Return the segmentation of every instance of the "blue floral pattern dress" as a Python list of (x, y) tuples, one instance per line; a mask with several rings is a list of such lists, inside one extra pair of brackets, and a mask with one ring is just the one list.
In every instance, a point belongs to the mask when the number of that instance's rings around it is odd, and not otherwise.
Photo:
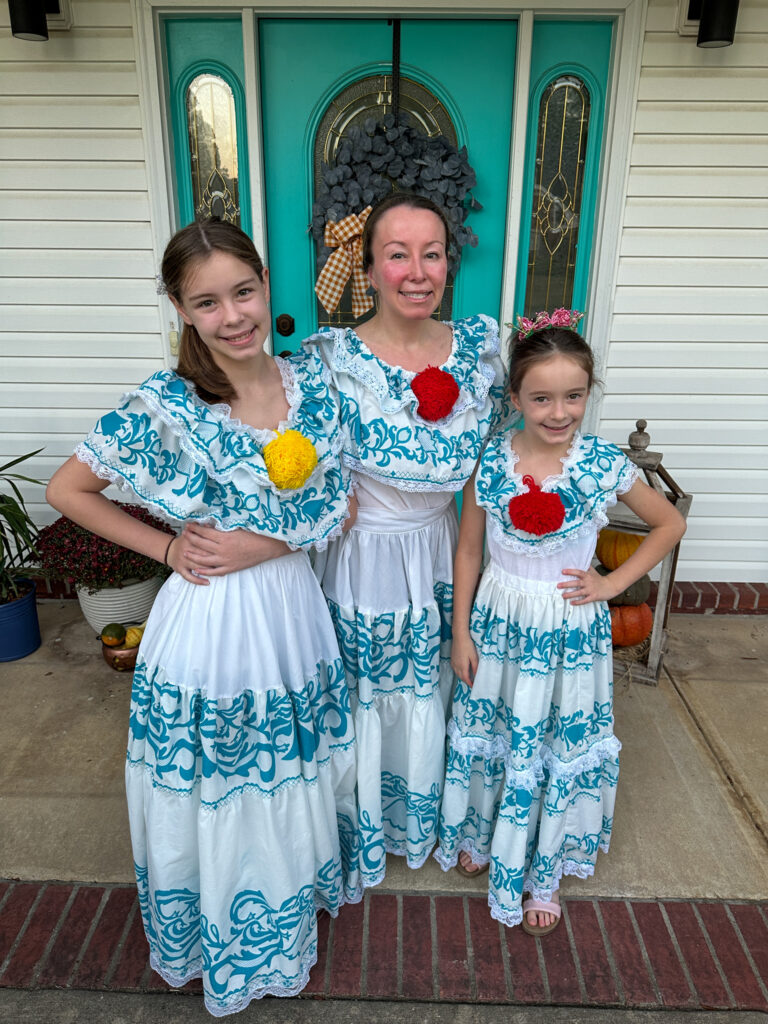
[(529, 490), (516, 470), (517, 457), (512, 448), (513, 431), (505, 430), (493, 436), (480, 459), (475, 486), (476, 500), (486, 513), (486, 540), (489, 557), (471, 613), (470, 630), (480, 658), (472, 689), (457, 679), (448, 731), (447, 769), (436, 858), (445, 871), (456, 864), (460, 851), (467, 851), (476, 865), (490, 864), (488, 900), (492, 916), (510, 926), (522, 921), (522, 892), (549, 900), (563, 875), (592, 876), (599, 848), (607, 852), (612, 826), (620, 744), (613, 732), (611, 623), (607, 603), (572, 605), (556, 588), (564, 569), (589, 569), (600, 529), (607, 521), (606, 510), (636, 482), (638, 470), (615, 445), (596, 436), (576, 434), (560, 473), (543, 481), (540, 489), (560, 495), (565, 509), (565, 521), (557, 531), (538, 537), (511, 526), (509, 500)]
[(316, 909), (322, 907), (335, 916), (343, 902), (359, 900), (355, 746), (348, 691), (332, 622), (305, 548), (324, 544), (339, 532), (348, 513), (349, 474), (341, 468), (338, 405), (321, 362), (312, 356), (290, 362), (278, 360), (290, 411), (279, 431), (297, 429), (315, 445), (319, 463), (301, 490), (279, 492), (268, 477), (261, 451), (277, 432), (254, 429), (230, 418), (229, 407), (201, 402), (188, 382), (169, 370), (154, 374), (101, 421), (75, 452), (97, 475), (135, 493), (151, 510), (174, 523), (197, 521), (225, 530), (243, 528), (285, 540), (294, 553), (195, 586), (174, 573), (161, 588), (145, 629), (133, 681), (126, 775), (131, 836), (141, 909), (153, 968), (172, 986), (202, 976), (206, 1006), (215, 1017), (233, 1013), (265, 994), (291, 996), (303, 989), (317, 954)]
[(444, 774), (446, 714), (453, 684), (450, 659), (453, 559), (457, 536), (456, 495), (470, 476), (487, 435), (503, 411), (503, 376), (497, 326), (490, 318), (479, 316), (454, 322), (452, 352), (442, 369), (452, 373), (460, 392), (449, 415), (434, 423), (420, 417), (411, 384), (416, 374), (387, 364), (375, 357), (353, 330), (332, 329), (320, 332), (306, 342), (329, 364), (340, 399), (344, 440), (343, 461), (353, 472), (359, 506), (355, 527), (316, 556), (315, 567), (333, 616), (350, 690), (358, 749), (358, 790), (362, 877), (368, 886), (384, 878), (387, 852), (406, 856), (409, 867), (421, 867), (435, 845)]

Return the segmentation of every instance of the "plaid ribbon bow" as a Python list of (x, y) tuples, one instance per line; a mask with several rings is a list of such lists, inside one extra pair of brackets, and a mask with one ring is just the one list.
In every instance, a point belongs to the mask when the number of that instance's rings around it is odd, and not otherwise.
[(352, 310), (355, 317), (359, 318), (372, 307), (373, 303), (367, 293), (368, 281), (362, 267), (362, 233), (364, 225), (372, 209), (369, 205), (359, 214), (351, 214), (339, 221), (328, 221), (325, 227), (324, 245), (335, 250), (328, 258), (315, 283), (315, 291), (324, 309), (329, 313), (334, 312), (337, 308), (347, 281), (352, 277)]

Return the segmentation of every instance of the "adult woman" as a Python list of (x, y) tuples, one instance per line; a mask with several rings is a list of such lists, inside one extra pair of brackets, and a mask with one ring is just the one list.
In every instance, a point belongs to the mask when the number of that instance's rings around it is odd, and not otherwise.
[(358, 784), (362, 878), (370, 886), (385, 877), (385, 852), (404, 855), (413, 869), (422, 865), (434, 846), (444, 771), (445, 716), (453, 684), (450, 657), (453, 556), (458, 532), (454, 495), (468, 480), (487, 434), (501, 414), (503, 379), (496, 322), (480, 316), (445, 324), (431, 317), (441, 302), (447, 279), (450, 232), (442, 211), (427, 198), (401, 193), (384, 200), (369, 214), (363, 237), (363, 267), (376, 294), (377, 313), (358, 329), (324, 329), (304, 343), (318, 352), (330, 370), (341, 399), (345, 462), (354, 472), (360, 511), (354, 528), (318, 555), (315, 566), (335, 623), (351, 694), (359, 754)]

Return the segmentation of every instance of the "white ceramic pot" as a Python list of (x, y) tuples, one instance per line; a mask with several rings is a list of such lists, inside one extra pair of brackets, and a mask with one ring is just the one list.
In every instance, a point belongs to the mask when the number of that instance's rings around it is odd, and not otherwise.
[(155, 598), (163, 583), (159, 576), (153, 576), (146, 580), (127, 584), (120, 588), (103, 588), (93, 593), (80, 589), (76, 591), (84, 617), (95, 632), (100, 633), (103, 628), (111, 623), (136, 624), (144, 622), (148, 616)]

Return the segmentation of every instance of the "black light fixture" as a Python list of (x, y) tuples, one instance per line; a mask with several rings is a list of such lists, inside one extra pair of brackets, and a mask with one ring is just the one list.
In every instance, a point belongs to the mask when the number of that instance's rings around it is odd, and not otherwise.
[(8, 0), (12, 35), (16, 38), (29, 41), (48, 41), (48, 33), (45, 0)]
[(730, 46), (734, 40), (739, 4), (739, 0), (702, 0), (697, 43), (697, 47), (712, 48)]

